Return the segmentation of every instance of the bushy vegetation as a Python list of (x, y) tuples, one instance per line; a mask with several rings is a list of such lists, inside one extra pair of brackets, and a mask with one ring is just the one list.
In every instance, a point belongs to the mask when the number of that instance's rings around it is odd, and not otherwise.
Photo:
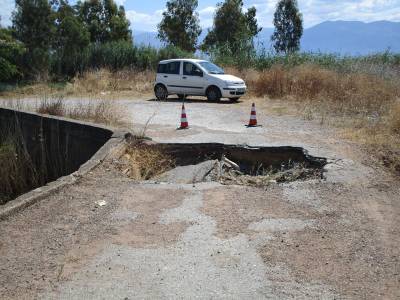
[[(287, 69), (280, 65), (274, 66), (268, 70), (261, 72), (253, 84), (255, 93), (260, 96), (266, 95), (272, 98), (282, 98), (291, 96), (302, 101), (314, 100), (319, 101), (323, 101), (336, 107), (334, 111), (338, 113), (343, 112), (368, 115), (374, 113), (380, 113), (387, 109), (387, 105), (396, 100), (400, 95), (400, 88), (390, 82), (372, 75), (357, 73), (340, 73), (336, 71), (319, 67), (321, 66), (305, 64)], [(318, 101), (314, 104), (318, 105)]]
[(233, 66), (242, 69), (254, 69), (260, 71), (268, 70), (275, 66), (281, 66), (287, 69), (304, 65), (315, 65), (319, 67), (336, 71), (343, 73), (355, 73), (359, 72), (378, 76), (387, 79), (400, 76), (400, 54), (388, 51), (384, 52), (361, 56), (352, 56), (335, 53), (307, 52), (297, 52), (285, 55), (264, 51), (258, 53), (255, 51), (250, 52), (246, 51), (242, 51), (235, 56), (225, 48), (221, 47), (218, 52), (214, 52), (211, 58), (217, 63), (228, 67)]
[(11, 30), (3, 28), (0, 28), (0, 82), (4, 82), (16, 80), (22, 78), (23, 74), (20, 67), (23, 53), (25, 52), (24, 46), (13, 38)]
[[(80, 52), (77, 52), (73, 58), (73, 54), (69, 54), (69, 73), (71, 79), (77, 74), (82, 74), (87, 71), (105, 68), (113, 72), (124, 69), (134, 69), (142, 71), (147, 69), (154, 70), (160, 60), (172, 58), (185, 57), (190, 57), (194, 55), (173, 46), (169, 46), (164, 48), (158, 49), (148, 46), (134, 46), (131, 42), (121, 41), (116, 41), (103, 44), (92, 44)], [(63, 58), (58, 56), (54, 56), (52, 64), (52, 73), (55, 79), (61, 79), (66, 75), (57, 67), (64, 63)]]

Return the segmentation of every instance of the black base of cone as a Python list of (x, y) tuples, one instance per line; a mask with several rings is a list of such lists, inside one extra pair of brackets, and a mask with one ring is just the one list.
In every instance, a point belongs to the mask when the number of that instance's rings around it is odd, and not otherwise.
[(190, 129), (190, 127), (179, 127), (175, 130), (185, 130)]
[(245, 125), (245, 127), (250, 128), (258, 127), (262, 127), (262, 125)]

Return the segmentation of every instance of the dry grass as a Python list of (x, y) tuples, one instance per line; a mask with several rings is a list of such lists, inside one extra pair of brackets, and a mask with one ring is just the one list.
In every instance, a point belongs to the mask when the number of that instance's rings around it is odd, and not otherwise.
[(169, 170), (173, 168), (174, 164), (174, 160), (169, 156), (162, 152), (162, 151), (151, 146), (143, 143), (139, 140), (130, 142), (127, 148), (125, 153), (122, 158), (122, 162), (121, 167), (122, 172), (131, 178), (135, 180), (148, 180)]
[(328, 119), (334, 120), (328, 123), (341, 128), (344, 137), (357, 142), (368, 150), (373, 156), (378, 158), (387, 167), (400, 174), (400, 80), (387, 80), (371, 75), (359, 73), (340, 73), (312, 65), (303, 65), (288, 69), (281, 66), (275, 66), (270, 69), (259, 74), (257, 80), (247, 82), (251, 87), (251, 92), (258, 96), (268, 97), (272, 99), (285, 99), (290, 104), (300, 106), (304, 117), (309, 120), (320, 118), (322, 124)]
[(50, 95), (56, 95), (64, 92), (68, 85), (62, 84), (55, 84), (48, 82), (41, 82), (39, 83), (32, 83), (34, 84), (16, 86), (12, 89), (4, 92), (0, 92), (0, 97), (5, 99), (10, 98), (19, 98), (30, 97), (35, 95), (39, 96)]
[[(394, 133), (400, 135), (400, 101), (397, 101), (397, 102), (393, 104), (391, 110), (390, 108), (389, 118), (388, 122), (390, 130)], [(400, 140), (399, 143), (400, 145)]]
[(38, 185), (39, 181), (38, 175), (34, 166), (30, 160), (28, 155), (25, 153), (18, 140), (18, 135), (14, 132), (3, 132), (0, 141), (0, 205), (6, 203), (6, 202)]
[(119, 126), (125, 126), (126, 124), (127, 117), (123, 108), (114, 101), (110, 100), (93, 100), (77, 103), (71, 103), (70, 105), (66, 105), (62, 97), (58, 97), (54, 98), (44, 97), (41, 101), (38, 108), (35, 110), (39, 113), (66, 117), (74, 119), (108, 125)]
[(115, 72), (111, 72), (105, 69), (97, 71), (89, 71), (84, 73), (83, 76), (76, 77), (70, 85), (69, 84), (65, 92), (70, 95), (102, 94), (114, 94), (135, 95), (139, 95), (152, 93), (155, 76), (154, 72), (149, 70), (140, 72), (135, 70), (123, 70)]
[(399, 87), (390, 82), (371, 75), (356, 73), (350, 73), (344, 74), (311, 65), (304, 65), (290, 69), (286, 69), (281, 66), (275, 66), (269, 70), (262, 72), (254, 84), (253, 90), (256, 95), (261, 96), (267, 95), (271, 98), (289, 98), (302, 102), (312, 100), (318, 102), (328, 102), (332, 113), (343, 112), (361, 114), (379, 113), (386, 110), (391, 103), (400, 95), (400, 91)]
[(91, 101), (84, 104), (80, 103), (69, 109), (67, 115), (69, 118), (93, 122), (108, 125), (121, 126), (125, 126), (127, 118), (124, 111), (122, 107), (118, 106), (118, 104), (113, 101), (109, 100), (102, 100), (98, 101)]
[(41, 114), (45, 114), (57, 116), (65, 116), (66, 110), (62, 97), (56, 98), (58, 99), (53, 99), (46, 97), (44, 97), (40, 103), (39, 106), (36, 111)]
[(55, 84), (50, 82), (38, 83), (17, 87), (14, 90), (0, 93), (0, 96), (4, 98), (17, 97), (30, 97), (34, 95), (41, 96), (55, 96), (59, 95), (68, 96), (96, 96), (113, 95), (114, 97), (121, 96), (147, 96), (153, 93), (153, 87), (155, 76), (155, 72), (150, 70), (143, 71), (139, 71), (131, 69), (112, 72), (106, 69), (87, 71), (82, 75), (75, 77), (71, 82)]

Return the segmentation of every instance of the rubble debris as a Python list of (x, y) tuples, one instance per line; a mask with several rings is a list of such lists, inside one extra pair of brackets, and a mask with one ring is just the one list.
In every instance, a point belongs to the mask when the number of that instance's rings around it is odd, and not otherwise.
[(107, 202), (103, 200), (99, 200), (101, 201), (96, 201), (95, 204), (97, 207), (102, 207), (107, 205)]
[[(211, 144), (164, 144), (150, 143), (142, 144), (136, 140), (120, 160), (134, 161), (126, 156), (136, 152), (134, 163), (129, 165), (122, 163), (120, 167), (121, 172), (134, 179), (149, 180), (160, 182), (188, 184), (202, 182), (218, 182), (222, 184), (260, 186), (265, 186), (298, 180), (323, 179), (323, 170), (327, 159), (309, 156), (307, 151), (298, 147), (253, 147), (237, 145)], [(138, 165), (142, 167), (146, 176), (132, 176), (132, 166)], [(147, 159), (152, 152), (157, 153), (156, 157), (151, 160)], [(164, 161), (167, 162), (164, 167), (160, 168)], [(153, 171), (153, 167), (158, 170)]]

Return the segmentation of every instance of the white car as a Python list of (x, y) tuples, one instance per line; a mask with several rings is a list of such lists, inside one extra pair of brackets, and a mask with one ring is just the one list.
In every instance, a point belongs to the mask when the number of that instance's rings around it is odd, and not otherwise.
[(158, 100), (163, 100), (167, 99), (168, 95), (176, 94), (182, 99), (189, 95), (198, 96), (206, 96), (209, 101), (218, 101), (222, 98), (228, 98), (233, 101), (237, 101), (242, 96), (246, 93), (247, 88), (245, 82), (240, 78), (230, 75), (224, 73), (223, 69), (208, 61), (195, 59), (173, 59), (161, 61), (158, 66), (156, 80), (154, 87), (155, 95)]

